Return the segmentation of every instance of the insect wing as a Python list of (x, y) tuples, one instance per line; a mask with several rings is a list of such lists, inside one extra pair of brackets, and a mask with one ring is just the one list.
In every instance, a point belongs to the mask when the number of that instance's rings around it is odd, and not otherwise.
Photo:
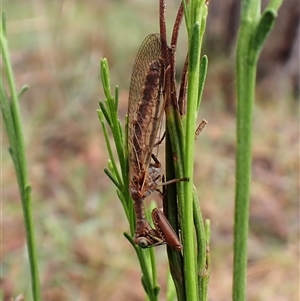
[(154, 208), (152, 212), (152, 219), (156, 229), (159, 234), (160, 232), (160, 237), (170, 246), (176, 250), (181, 252), (182, 248), (182, 247), (178, 237), (174, 230), (165, 216), (161, 210), (157, 208)]
[(133, 68), (130, 86), (128, 110), (128, 148), (130, 164), (130, 173), (146, 172), (149, 165), (152, 151), (157, 137), (157, 133), (161, 122), (164, 106), (164, 102), (161, 96), (163, 71), (164, 69), (161, 59), (161, 46), (159, 34), (150, 34), (143, 42), (138, 52)]

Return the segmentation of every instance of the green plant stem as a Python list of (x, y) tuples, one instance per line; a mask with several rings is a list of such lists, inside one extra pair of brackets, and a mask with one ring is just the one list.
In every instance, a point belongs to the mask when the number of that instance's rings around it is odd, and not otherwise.
[[(167, 245), (167, 250), (169, 262), (170, 272), (172, 276), (174, 283), (176, 291), (177, 299), (179, 301), (185, 301), (185, 288), (183, 272), (183, 260), (182, 256), (180, 252), (174, 250)], [(178, 218), (177, 193), (176, 184), (171, 184), (166, 187), (167, 193), (166, 195), (167, 199), (166, 205), (164, 201), (164, 211), (170, 223), (174, 230), (177, 234), (179, 233)], [(169, 134), (167, 134), (165, 139), (166, 141), (166, 149), (165, 147), (166, 156), (165, 156), (167, 176), (166, 181), (176, 178), (174, 167), (172, 151), (170, 139)]]
[[(184, 12), (189, 40), (188, 65), (187, 115), (182, 116), (182, 120), (178, 120), (176, 113), (179, 113), (171, 105), (166, 107), (167, 127), (172, 147), (174, 162), (175, 173), (177, 178), (186, 177), (190, 178), (188, 182), (181, 182), (176, 185), (178, 200), (178, 209), (181, 228), (181, 234), (183, 245), (183, 272), (184, 278), (185, 300), (204, 300), (200, 292), (199, 279), (197, 275), (197, 266), (196, 261), (197, 255), (201, 257), (197, 261), (202, 268), (205, 264), (206, 255), (202, 248), (202, 244), (199, 245), (200, 249), (200, 254), (196, 253), (196, 242), (194, 236), (195, 230), (195, 226), (193, 217), (194, 213), (193, 202), (193, 178), (194, 156), (194, 137), (196, 125), (197, 112), (200, 105), (200, 98), (202, 94), (203, 86), (205, 79), (205, 74), (200, 74), (200, 53), (205, 25), (207, 11), (203, 11), (205, 6), (204, 1), (192, 0), (188, 5), (183, 1)], [(205, 233), (203, 223), (200, 230), (199, 216), (200, 210), (196, 212), (197, 233), (205, 238)], [(206, 71), (207, 62), (204, 62), (202, 70)], [(202, 270), (199, 274), (203, 273), (203, 269), (199, 268)]]
[[(105, 58), (101, 60), (101, 76), (102, 84), (106, 99), (99, 102), (100, 109), (97, 111), (104, 135), (110, 159), (108, 163), (109, 168), (104, 171), (117, 187), (117, 193), (124, 209), (130, 228), (130, 235), (124, 232), (124, 235), (132, 245), (137, 255), (142, 273), (141, 282), (147, 295), (147, 300), (152, 301), (158, 301), (158, 296), (160, 288), (157, 282), (157, 273), (155, 259), (154, 249), (142, 249), (134, 243), (133, 237), (135, 230), (135, 217), (133, 203), (129, 193), (128, 153), (127, 148), (127, 142), (128, 118), (125, 127), (125, 134), (123, 134), (122, 127), (118, 115), (118, 90), (116, 87), (114, 98), (111, 94), (109, 69), (107, 60)], [(111, 131), (117, 152), (118, 159), (120, 164), (120, 173), (118, 168), (116, 156), (114, 154), (109, 137), (107, 124)]]
[[(168, 163), (167, 165), (166, 174), (168, 180), (174, 179), (174, 171), (175, 169), (175, 174), (178, 179), (182, 178), (186, 176), (184, 172), (184, 156), (183, 137), (184, 137), (182, 125), (179, 113), (175, 108), (172, 103), (168, 103), (165, 108), (167, 128), (167, 136), (170, 140), (172, 148), (171, 150), (167, 148), (166, 156), (166, 160), (173, 159), (173, 164), (174, 168), (170, 168)], [(171, 191), (176, 191), (177, 196), (178, 200), (178, 213), (180, 225), (182, 223), (184, 200), (184, 189), (183, 191), (184, 182), (178, 182), (176, 185), (176, 189)], [(171, 200), (168, 196), (168, 201), (171, 207), (173, 206), (174, 198)], [(176, 223), (172, 224), (172, 226), (177, 227)], [(170, 189), (175, 186), (170, 185)], [(171, 220), (175, 217), (169, 217)]]
[(247, 246), (249, 215), (250, 183), (251, 179), (252, 139), (252, 125), (255, 85), (257, 62), (263, 44), (266, 38), (273, 26), (277, 14), (274, 8), (278, 9), (280, 5), (279, 1), (273, 1), (267, 8), (264, 13), (260, 17), (260, 9), (261, 3), (257, 0), (243, 0), (242, 5), (241, 18), (236, 51), (236, 71), (237, 111), (237, 140), (236, 163), (235, 213), (234, 232), (234, 254), (233, 289), (233, 301), (242, 301), (246, 300), (246, 281), (247, 259)]
[(142, 273), (142, 279), (141, 281), (147, 295), (150, 301), (158, 301), (159, 286), (158, 286), (156, 282), (157, 280), (156, 276), (153, 275), (153, 271), (151, 271), (150, 267), (153, 263), (154, 251), (153, 249), (142, 249), (135, 244), (131, 236), (129, 235), (125, 232), (124, 235), (131, 244), (135, 250), (136, 253), (139, 261)]
[[(135, 226), (135, 216), (133, 210), (133, 203), (129, 195), (128, 160), (127, 141), (128, 119), (126, 119), (124, 136), (123, 137), (122, 127), (119, 119), (118, 118), (118, 87), (115, 88), (115, 93), (114, 98), (111, 94), (109, 66), (106, 58), (102, 58), (100, 63), (101, 73), (101, 79), (103, 88), (106, 98), (105, 100), (99, 102), (100, 109), (97, 111), (99, 119), (101, 123), (112, 167), (110, 170), (114, 177), (109, 176), (119, 189), (118, 194), (127, 217), (130, 227), (131, 234), (133, 235)], [(108, 133), (104, 119), (105, 119), (112, 133), (118, 156), (118, 160), (120, 165), (121, 175), (117, 166), (116, 160), (113, 154)]]
[[(237, 138), (236, 167), (236, 191), (235, 212), (234, 251), (234, 269), (233, 300), (245, 300), (246, 275), (247, 259), (247, 243), (248, 231), (249, 209), (249, 198), (250, 188), (251, 172), (252, 122), (253, 101), (255, 81), (256, 67), (249, 68), (248, 65), (240, 61), (243, 57), (239, 56), (237, 58), (237, 87), (238, 97), (237, 112), (238, 116), (237, 121)], [(247, 83), (241, 90), (242, 83)]]
[(26, 234), (27, 248), (28, 252), (31, 276), (32, 296), (35, 301), (41, 300), (38, 268), (36, 247), (34, 233), (34, 226), (31, 209), (31, 189), (28, 183), (28, 176), (25, 151), (24, 142), (24, 138), (22, 130), (21, 116), (20, 112), (18, 95), (15, 84), (11, 63), (9, 57), (9, 51), (8, 44), (5, 32), (5, 16), (2, 14), (2, 23), (0, 35), (0, 39), (1, 51), (10, 92), (11, 98), (10, 102), (6, 96), (1, 83), (1, 102), (2, 112), (6, 126), (8, 139), (10, 144), (10, 152), (15, 168), (21, 198)]
[[(186, 293), (187, 300), (199, 300), (198, 284), (197, 283), (195, 243), (194, 236), (193, 209), (193, 178), (194, 156), (194, 133), (196, 126), (196, 117), (199, 88), (200, 51), (201, 45), (199, 38), (200, 38), (200, 28), (199, 23), (196, 22), (192, 27), (192, 34), (190, 35), (189, 50), (189, 65), (188, 80), (187, 103), (186, 133), (184, 157), (185, 157), (185, 174), (191, 180), (184, 184), (184, 195), (183, 218), (182, 228), (183, 238), (183, 245), (184, 251), (183, 255), (184, 259), (184, 269)], [(191, 5), (194, 1), (190, 1)]]

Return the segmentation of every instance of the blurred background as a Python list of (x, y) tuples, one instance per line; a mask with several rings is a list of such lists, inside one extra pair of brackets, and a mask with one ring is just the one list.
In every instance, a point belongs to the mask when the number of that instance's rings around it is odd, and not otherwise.
[[(158, 1), (133, 0), (97, 1), (2, 0), (2, 9), (6, 11), (8, 36), (17, 89), (26, 84), (30, 86), (20, 102), (25, 136), (33, 204), (33, 214), (35, 222), (43, 300), (96, 300), (100, 301), (145, 300), (138, 261), (132, 248), (122, 234), (128, 227), (123, 210), (115, 192), (115, 188), (103, 172), (108, 156), (97, 115), (98, 101), (104, 97), (99, 77), (99, 60), (106, 56), (110, 66), (112, 90), (117, 84), (120, 89), (120, 118), (123, 123), (127, 110), (128, 90), (133, 63), (138, 48), (145, 36), (158, 31)], [(296, 300), (299, 295), (298, 211), (299, 187), (299, 3), (295, 0), (284, 1), (274, 29), (268, 39), (259, 61), (253, 133), (253, 168), (249, 244), (248, 300), (255, 301), (264, 300), (283, 301)], [(235, 161), (235, 101), (234, 52), (239, 16), (239, 2), (234, 0), (220, 1), (212, 0), (209, 7), (209, 15), (203, 52), (209, 56), (208, 75), (199, 118), (208, 120), (208, 124), (196, 142), (195, 180), (204, 217), (211, 219), (211, 241), (212, 271), (209, 287), (209, 301), (231, 300), (234, 185)], [(9, 154), (5, 129), (2, 122), (1, 183), (2, 224), (1, 259), (2, 263), (1, 284), (5, 301), (24, 293), (30, 301), (29, 274), (21, 206), (14, 169)], [(161, 292), (160, 300), (165, 300), (167, 265), (165, 247), (156, 248)], [(179, 80), (186, 52), (186, 30), (183, 22), (177, 53), (177, 74)], [(167, 2), (168, 34), (170, 34), (180, 1)]]

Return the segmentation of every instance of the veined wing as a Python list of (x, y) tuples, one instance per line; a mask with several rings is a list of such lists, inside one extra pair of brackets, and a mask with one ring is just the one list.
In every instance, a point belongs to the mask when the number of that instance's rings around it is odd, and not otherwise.
[(162, 95), (162, 91), (164, 68), (161, 58), (161, 47), (159, 34), (150, 34), (143, 42), (138, 52), (133, 68), (129, 94), (128, 115), (128, 143), (130, 174), (134, 174), (139, 177), (146, 172), (150, 163), (151, 155), (157, 136), (157, 134), (161, 121), (164, 109), (164, 101)]

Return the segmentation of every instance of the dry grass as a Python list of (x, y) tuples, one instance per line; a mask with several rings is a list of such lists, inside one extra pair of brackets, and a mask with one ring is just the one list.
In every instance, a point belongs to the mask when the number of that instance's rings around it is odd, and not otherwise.
[[(107, 56), (111, 67), (113, 86), (116, 82), (120, 87), (120, 114), (123, 119), (127, 110), (127, 91), (133, 59), (139, 44), (148, 33), (157, 31), (156, 17), (157, 9), (156, 4), (132, 1), (100, 2), (85, 1), (85, 5), (72, 1), (53, 2), (39, 1), (14, 1), (15, 6), (8, 1), (4, 1), (8, 21), (7, 25), (13, 64), (18, 88), (27, 83), (31, 87), (21, 100), (22, 115), (28, 155), (30, 179), (33, 189), (33, 211), (36, 227), (42, 287), (44, 300), (145, 300), (140, 280), (140, 272), (134, 252), (121, 233), (128, 229), (123, 212), (112, 185), (103, 173), (107, 158), (101, 128), (96, 115), (97, 100), (103, 96), (98, 77), (100, 57)], [(298, 154), (299, 149), (297, 111), (295, 104), (286, 97), (256, 107), (254, 125), (253, 166), (253, 177), (249, 250), (248, 301), (271, 300), (280, 301), (295, 300), (298, 293), (298, 217), (297, 213), (299, 193)], [(222, 84), (209, 74), (217, 74), (221, 65), (211, 62), (200, 118), (208, 119), (209, 123), (197, 141), (196, 172), (195, 176), (204, 215), (211, 220), (212, 228), (211, 248), (213, 265), (209, 293), (211, 301), (230, 300), (232, 264), (232, 243), (234, 180), (235, 124), (234, 115), (225, 111)], [(14, 171), (7, 150), (7, 141), (4, 132), (1, 143), (4, 147), (2, 154), (2, 225), (4, 230), (2, 240), (2, 285), (5, 301), (22, 293), (29, 294), (28, 272), (22, 214)], [(166, 260), (164, 247), (157, 249), (163, 297), (165, 289)], [(170, 4), (171, 18), (174, 14), (174, 9)]]

